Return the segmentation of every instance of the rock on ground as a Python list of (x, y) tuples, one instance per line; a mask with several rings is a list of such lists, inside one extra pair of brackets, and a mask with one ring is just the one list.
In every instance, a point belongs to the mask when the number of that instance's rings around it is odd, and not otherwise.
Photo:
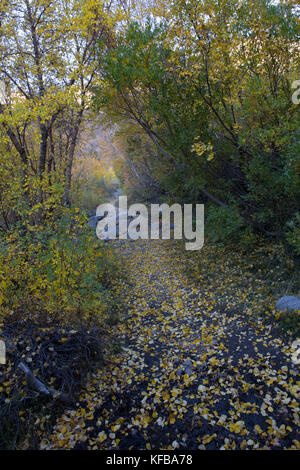
[(294, 296), (285, 296), (283, 297), (282, 297), (276, 302), (275, 307), (277, 310), (282, 311), (289, 310), (287, 311), (300, 310), (300, 300), (298, 297)]

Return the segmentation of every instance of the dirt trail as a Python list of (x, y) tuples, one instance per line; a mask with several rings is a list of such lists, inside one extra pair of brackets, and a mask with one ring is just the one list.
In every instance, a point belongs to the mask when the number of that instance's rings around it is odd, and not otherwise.
[(162, 241), (129, 241), (118, 244), (121, 260), (130, 277), (131, 286), (122, 286), (128, 308), (125, 321), (121, 322), (117, 329), (123, 347), (121, 352), (107, 356), (107, 365), (92, 376), (75, 409), (67, 410), (58, 420), (52, 435), (41, 442), (41, 448), (88, 449), (226, 449), (299, 448), (299, 404), (297, 397), (299, 390), (299, 372), (290, 360), (290, 350), (280, 339), (274, 338), (259, 320), (246, 318), (243, 314), (215, 305), (214, 298), (189, 280), (185, 271), (191, 253), (184, 253), (176, 243)]

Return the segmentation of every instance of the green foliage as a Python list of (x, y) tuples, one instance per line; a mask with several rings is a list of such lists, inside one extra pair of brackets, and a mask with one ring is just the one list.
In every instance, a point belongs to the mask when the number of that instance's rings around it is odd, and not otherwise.
[(241, 227), (243, 226), (243, 222), (236, 209), (236, 208), (230, 206), (228, 207), (219, 207), (211, 206), (206, 220), (206, 232), (211, 240), (212, 242), (216, 242), (223, 241), (228, 238), (238, 241), (240, 233)]
[(300, 256), (300, 214), (298, 213), (297, 213), (292, 221), (290, 221), (286, 224), (289, 230), (286, 234), (286, 238), (291, 247), (293, 248), (298, 256)]
[(145, 86), (152, 86), (156, 83), (161, 83), (165, 77), (164, 69), (161, 66), (162, 60), (167, 61), (170, 56), (170, 51), (162, 47), (162, 41), (164, 34), (164, 27), (155, 25), (152, 29), (152, 23), (148, 20), (143, 31), (136, 22), (130, 24), (124, 36), (119, 42), (117, 47), (110, 51), (106, 58), (105, 66), (106, 78), (114, 83), (118, 90), (131, 83), (133, 86), (142, 82)]
[(76, 181), (73, 182), (72, 193), (72, 201), (76, 206), (90, 214), (94, 214), (97, 207), (101, 202), (108, 199), (109, 193), (103, 180), (103, 178), (99, 178), (96, 176), (92, 175), (90, 179), (86, 182)]
[[(270, 236), (283, 239), (286, 223), (294, 218), (298, 209), (300, 196), (299, 173), (299, 113), (292, 101), (292, 81), (298, 77), (299, 61), (296, 49), (299, 27), (293, 5), (275, 5), (268, 0), (231, 3), (225, 0), (208, 2), (167, 1), (169, 14), (159, 10), (160, 22), (133, 23), (118, 35), (115, 48), (107, 51), (104, 68), (104, 81), (95, 92), (95, 103), (103, 107), (125, 130), (129, 122), (139, 126), (144, 134), (143, 146), (132, 140), (127, 150), (127, 164), (133, 185), (138, 186), (151, 175), (156, 182), (157, 195), (186, 201), (216, 203), (221, 208), (209, 208), (208, 224), (216, 226), (214, 240), (234, 239), (247, 244), (255, 242), (257, 236)], [(244, 236), (236, 237), (241, 230)], [(146, 142), (151, 150), (146, 152)]]
[(31, 311), (31, 315), (40, 315), (47, 314), (49, 318), (62, 322), (87, 322), (102, 323), (109, 319), (115, 307), (110, 289), (113, 280), (118, 273), (111, 249), (100, 243), (86, 226), (88, 221), (75, 209), (71, 211), (65, 209), (60, 217), (34, 231), (22, 232), (21, 228), (12, 231), (9, 237), (2, 241), (2, 247), (0, 257), (0, 288), (1, 308), (3, 312), (16, 311), (22, 313)]

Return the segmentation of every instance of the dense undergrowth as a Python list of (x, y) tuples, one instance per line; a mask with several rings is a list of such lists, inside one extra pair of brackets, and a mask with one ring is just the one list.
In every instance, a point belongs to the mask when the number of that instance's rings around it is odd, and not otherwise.
[(111, 248), (100, 243), (93, 232), (84, 227), (87, 223), (86, 218), (75, 209), (72, 213), (68, 212), (53, 220), (49, 225), (45, 224), (35, 227), (33, 231), (26, 230), (22, 231), (22, 227), (17, 227), (2, 240), (0, 259), (1, 295), (2, 315), (17, 310), (31, 310), (33, 305), (35, 310), (46, 315), (50, 318), (59, 321), (75, 322), (87, 321), (100, 322), (109, 314), (110, 306), (109, 286), (112, 278), (116, 275), (117, 271)]
[[(44, 224), (32, 233), (27, 231), (20, 235), (20, 227), (16, 226), (8, 236), (2, 238), (0, 261), (1, 313), (0, 339), (5, 341), (7, 353), (5, 369), (0, 378), (0, 448), (14, 448), (27, 436), (31, 448), (35, 448), (38, 437), (35, 424), (39, 423), (40, 427), (51, 426), (51, 420), (63, 406), (74, 401), (84, 383), (87, 373), (102, 363), (103, 351), (115, 342), (110, 330), (117, 321), (121, 302), (114, 289), (114, 283), (121, 273), (116, 262), (112, 247), (99, 241), (88, 227), (86, 219), (75, 210), (69, 210), (48, 225)], [(58, 398), (44, 397), (35, 390), (18, 367), (21, 362), (25, 363), (37, 378), (47, 386), (58, 391)], [(61, 393), (68, 398), (61, 399)]]
[[(101, 1), (72, 2), (25, 0), (11, 3), (5, 0), (0, 5), (0, 320), (0, 339), (6, 343), (7, 361), (0, 374), (0, 448), (37, 448), (40, 434), (49, 430), (63, 406), (62, 393), (73, 403), (93, 367), (101, 365), (106, 348), (114, 348), (114, 331), (122, 304), (117, 286), (125, 272), (111, 245), (100, 242), (88, 228), (84, 210), (92, 213), (107, 193), (107, 175), (98, 159), (92, 162), (85, 143), (85, 134), (96, 110), (111, 127), (118, 146), (113, 152), (114, 170), (126, 193), (137, 203), (143, 200), (205, 204), (205, 228), (211, 239), (198, 253), (186, 254), (184, 262), (193, 282), (206, 293), (208, 313), (218, 304), (220, 316), (225, 311), (264, 318), (267, 323), (294, 338), (300, 333), (299, 312), (281, 313), (275, 311), (274, 303), (282, 295), (299, 294), (300, 217), (299, 212), (299, 103), (293, 92), (299, 76), (299, 60), (297, 46), (299, 23), (294, 2), (273, 2), (269, 0), (217, 1), (174, 0), (134, 6), (130, 12), (112, 2), (109, 8)], [(38, 394), (18, 367), (22, 361), (38, 379), (58, 392), (54, 399)], [(159, 252), (153, 251), (153, 266), (158, 269)], [(178, 302), (178, 315), (185, 315), (184, 305)], [(106, 134), (99, 152), (106, 153)], [(86, 164), (92, 170), (86, 175), (82, 169)], [(154, 284), (150, 290), (151, 297), (157, 295)], [(181, 288), (173, 293), (178, 299), (182, 295)]]

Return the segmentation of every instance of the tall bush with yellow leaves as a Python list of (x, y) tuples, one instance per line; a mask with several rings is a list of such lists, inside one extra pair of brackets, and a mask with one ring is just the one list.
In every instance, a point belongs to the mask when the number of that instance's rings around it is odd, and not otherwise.
[(22, 314), (24, 312), (31, 315), (45, 315), (52, 320), (64, 323), (84, 322), (98, 324), (108, 320), (115, 310), (110, 289), (113, 279), (118, 273), (111, 248), (99, 242), (86, 226), (86, 218), (76, 209), (63, 209), (59, 217), (31, 230), (24, 230), (24, 226), (18, 224), (10, 234), (1, 240), (0, 263), (0, 306), (2, 315), (13, 312)]

